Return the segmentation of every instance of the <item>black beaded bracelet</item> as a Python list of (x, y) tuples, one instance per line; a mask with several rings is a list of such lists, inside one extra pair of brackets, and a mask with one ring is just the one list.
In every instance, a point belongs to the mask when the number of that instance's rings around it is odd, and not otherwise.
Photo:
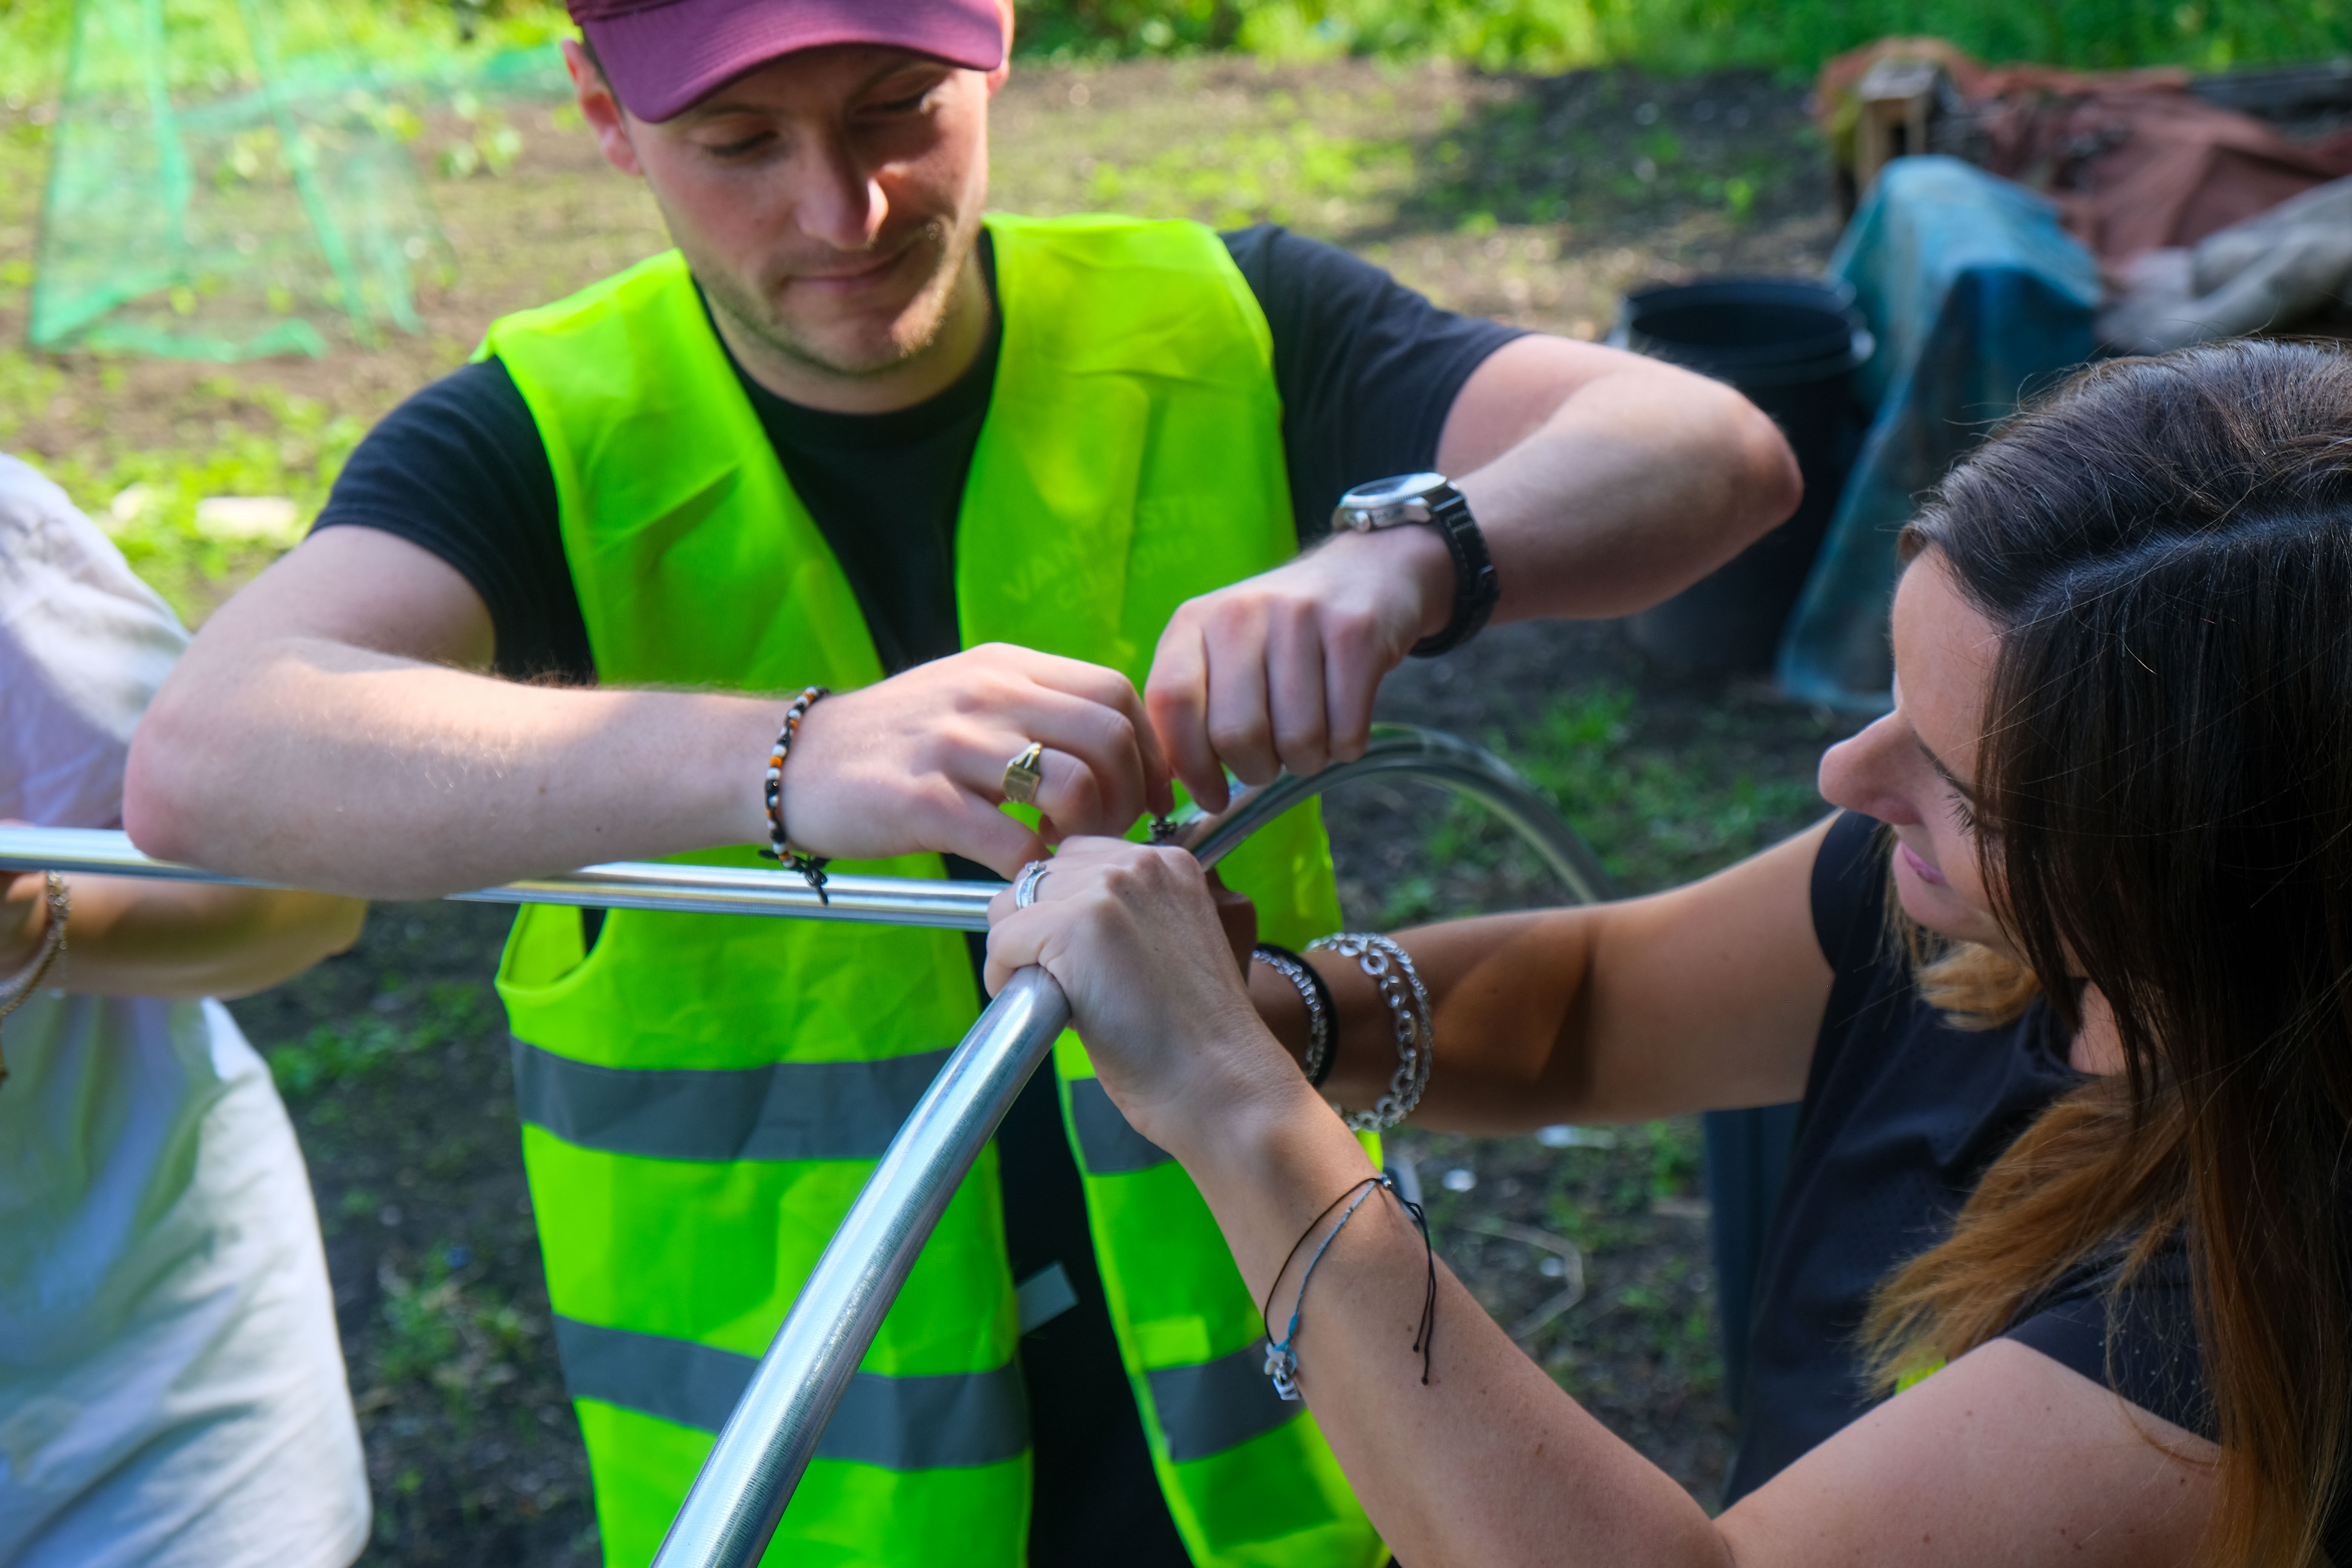
[(1302, 1068), (1311, 1088), (1321, 1089), (1330, 1074), (1336, 1058), (1337, 1017), (1334, 1001), (1327, 983), (1312, 964), (1297, 952), (1275, 943), (1260, 942), (1254, 949), (1253, 957), (1285, 975), (1297, 987), (1309, 1016), (1309, 1037)]
[(782, 769), (800, 725), (814, 703), (831, 693), (827, 687), (813, 686), (805, 687), (788, 709), (768, 763), (764, 784), (764, 796), (771, 834), (771, 847), (759, 854), (800, 873), (824, 903), (829, 905), (825, 875), (826, 858), (802, 853), (790, 845), (781, 806), (781, 781)]

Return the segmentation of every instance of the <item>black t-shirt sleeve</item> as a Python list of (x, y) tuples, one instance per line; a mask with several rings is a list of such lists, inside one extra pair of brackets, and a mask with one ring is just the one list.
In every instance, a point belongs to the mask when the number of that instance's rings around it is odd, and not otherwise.
[(2185, 1251), (2176, 1243), (2159, 1253), (2118, 1292), (2109, 1293), (2105, 1269), (2077, 1269), (2002, 1335), (2022, 1343), (2171, 1424), (2211, 1439), (2215, 1434), (2215, 1421), (2196, 1334), (2192, 1289)]
[(1320, 538), (1341, 492), (1370, 479), (1434, 468), (1439, 437), (1457, 394), (1480, 363), (1523, 330), (1441, 310), (1375, 266), (1335, 247), (1263, 223), (1223, 237), (1269, 323), (1277, 386), (1284, 406), (1284, 442), (1300, 542)]
[(1885, 917), (1887, 849), (1875, 819), (1850, 811), (1841, 814), (1823, 840), (1813, 867), (1811, 893), (1811, 915), (1820, 949), (1841, 982), (1873, 971), (1880, 960)]
[(457, 570), (482, 597), (494, 625), (497, 672), (514, 679), (552, 678), (583, 685), (595, 679), (585, 628), (562, 547), (557, 491), (545, 448), (524, 398), (501, 363), (492, 359), (469, 364), (412, 395), (362, 440), (345, 465), (313, 529), (356, 525), (380, 530), (418, 545)]
[(1840, 815), (1822, 841), (1812, 869), (1811, 902), (1816, 938), (1833, 976), (1809, 1073), (1807, 1100), (1810, 1105), (1852, 1041), (1879, 1037), (1893, 1022), (1885, 1008), (1898, 998), (1885, 984), (1888, 953), (1885, 909), (1888, 844), (1877, 820), (1849, 811)]

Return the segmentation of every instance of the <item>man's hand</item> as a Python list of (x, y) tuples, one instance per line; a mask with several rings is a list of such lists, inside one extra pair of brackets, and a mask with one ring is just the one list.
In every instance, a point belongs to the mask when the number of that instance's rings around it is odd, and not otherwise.
[[(1660, 362), (1588, 343), (1529, 335), (1499, 347), (1468, 377), (1448, 410), (1433, 467), (1454, 477), (1482, 531), (1501, 589), (1491, 624), (1551, 616), (1614, 617), (1635, 612), (1694, 583), (1790, 513), (1801, 494), (1794, 456), (1773, 423), (1733, 389)], [(1366, 535), (1342, 533), (1294, 562), (1182, 605), (1160, 641), (1146, 690), (1150, 713), (1178, 774), (1207, 810), (1226, 804), (1225, 766), (1249, 784), (1265, 783), (1283, 768), (1303, 775), (1362, 753), (1378, 685), (1420, 638), (1443, 631), (1451, 616), (1455, 574), (1444, 541), (1430, 528), (1408, 525)]]
[[(762, 769), (790, 698), (730, 692), (552, 688), (518, 683), (454, 667), (488, 665), (494, 639), (488, 610), (464, 576), (412, 543), (364, 527), (336, 527), (313, 535), (212, 616), (149, 710), (131, 745), (125, 826), (147, 852), (279, 883), (386, 898), (430, 897), (571, 867), (769, 841)], [(1165, 760), (1127, 677), (1076, 661), (1001, 647), (972, 649), (813, 706), (782, 773), (781, 805), (794, 843), (815, 854), (866, 859), (929, 849), (961, 854), (1010, 874), (1064, 832), (1125, 832), (1141, 813), (1172, 804)], [(1052, 821), (1043, 837), (1001, 808), (1004, 764), (1034, 742), (1045, 746), (1038, 805)]]
[(1227, 766), (1247, 784), (1265, 784), (1285, 770), (1303, 775), (1360, 755), (1368, 743), (1372, 701), (1381, 681), (1419, 639), (1444, 628), (1451, 610), (1454, 568), (1445, 546), (1433, 531), (1409, 526), (1371, 534), (1340, 533), (1289, 563), (1182, 605), (1160, 640), (1146, 690), (1146, 707), (1175, 771), (1204, 810), (1220, 811), (1228, 802)]
[[(782, 773), (782, 811), (794, 846), (828, 857), (865, 860), (919, 850), (961, 853), (1009, 877), (1067, 833), (1117, 837), (1145, 813), (1172, 808), (1168, 765), (1135, 689), (1118, 671), (998, 643), (932, 661), (871, 687), (825, 699), (809, 709)], [(1001, 809), (1005, 765), (1034, 742), (1045, 746), (1035, 804), (1045, 819), (1040, 835)]]

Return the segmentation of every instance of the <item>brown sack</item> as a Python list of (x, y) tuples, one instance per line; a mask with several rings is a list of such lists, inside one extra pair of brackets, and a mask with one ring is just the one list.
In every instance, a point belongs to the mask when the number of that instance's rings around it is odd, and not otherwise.
[(2189, 92), (2189, 73), (2171, 68), (2118, 73), (2077, 73), (2032, 65), (1988, 68), (1942, 39), (1895, 37), (1837, 57), (1823, 67), (1817, 88), (1817, 111), (1825, 135), (1851, 167), (1855, 87), (1881, 59), (1913, 59), (1938, 64), (1949, 79), (1959, 106), (1931, 127), (1930, 149), (1951, 152), (2052, 197), (2067, 226), (2116, 279), (2130, 258), (2150, 249), (2185, 247), (2324, 183), (2352, 174), (2352, 132), (2308, 142), (2291, 141), (2252, 117), (2205, 102)]

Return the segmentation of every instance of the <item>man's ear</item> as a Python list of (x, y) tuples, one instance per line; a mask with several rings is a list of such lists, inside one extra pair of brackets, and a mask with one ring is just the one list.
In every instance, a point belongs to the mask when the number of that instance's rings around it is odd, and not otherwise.
[(608, 163), (625, 174), (641, 177), (643, 173), (628, 136), (625, 111), (600, 68), (591, 60), (579, 40), (566, 39), (560, 44), (580, 110), (598, 141), (601, 151)]
[(1009, 76), (1011, 57), (1014, 33), (1014, 24), (1013, 0), (997, 0), (1004, 42), (1004, 58), (995, 69), (986, 74), (986, 82), (989, 94), (992, 98)]

